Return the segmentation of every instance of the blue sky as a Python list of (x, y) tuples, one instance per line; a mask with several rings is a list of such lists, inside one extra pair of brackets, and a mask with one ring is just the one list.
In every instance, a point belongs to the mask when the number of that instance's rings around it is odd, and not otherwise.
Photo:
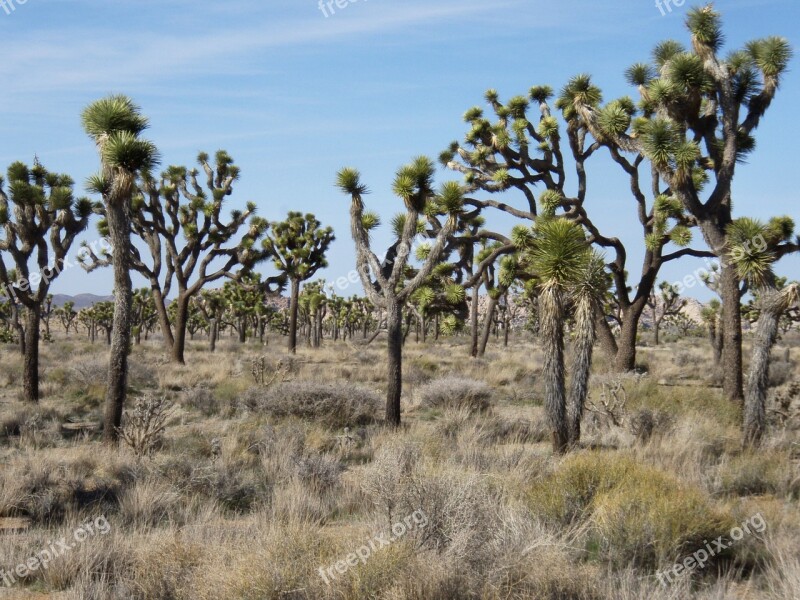
[[(654, 43), (667, 37), (687, 41), (683, 22), (689, 3), (663, 16), (652, 0), (564, 0), (557, 4), (531, 0), (476, 1), (358, 0), (325, 17), (316, 0), (29, 0), (6, 15), (0, 4), (0, 37), (4, 40), (0, 76), (3, 86), (0, 119), (0, 170), (15, 160), (31, 161), (36, 153), (48, 169), (68, 173), (79, 183), (98, 168), (95, 149), (80, 127), (80, 110), (88, 103), (111, 92), (130, 94), (153, 123), (146, 135), (160, 147), (164, 163), (193, 165), (198, 151), (228, 150), (243, 172), (230, 206), (256, 201), (261, 215), (274, 221), (290, 210), (311, 211), (339, 234), (323, 276), (332, 281), (354, 267), (346, 200), (333, 186), (335, 172), (343, 166), (357, 166), (373, 192), (367, 204), (389, 219), (399, 206), (389, 190), (395, 169), (419, 153), (435, 157), (451, 141), (464, 136), (463, 111), (483, 103), (484, 90), (495, 87), (503, 98), (525, 93), (533, 84), (547, 84), (559, 89), (574, 73), (591, 72), (607, 99), (631, 93), (621, 74), (628, 65), (647, 58)], [(796, 108), (800, 103), (800, 76), (796, 60), (758, 134), (759, 151), (738, 171), (734, 195), (737, 214), (764, 218), (787, 213), (800, 223), (796, 189), (791, 184), (796, 174), (795, 142), (800, 136)], [(626, 180), (605, 158), (590, 165), (588, 208), (603, 232), (629, 241), (629, 272), (639, 273), (641, 244)], [(784, 35), (798, 49), (800, 13), (796, 0), (729, 0), (715, 5), (723, 14), (729, 48), (764, 35)], [(109, 293), (111, 272), (86, 273), (74, 268), (53, 285), (54, 293)], [(702, 264), (688, 259), (665, 267), (661, 278), (676, 282)], [(795, 257), (780, 264), (780, 273), (800, 278), (800, 259)], [(706, 299), (708, 292), (695, 287), (690, 294)], [(496, 219), (497, 228), (508, 231), (510, 222)], [(455, 174), (440, 172), (440, 179), (455, 178)], [(389, 237), (379, 233), (377, 247)], [(97, 238), (93, 225), (86, 239)]]

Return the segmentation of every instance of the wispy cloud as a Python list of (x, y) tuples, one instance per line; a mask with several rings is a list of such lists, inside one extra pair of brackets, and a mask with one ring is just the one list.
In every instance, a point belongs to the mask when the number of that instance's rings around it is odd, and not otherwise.
[[(215, 71), (231, 75), (265, 68), (261, 59), (283, 48), (362, 42), (367, 43), (373, 34), (397, 31), (413, 25), (435, 24), (458, 18), (469, 18), (499, 7), (498, 3), (466, 1), (433, 5), (388, 3), (378, 7), (365, 4), (335, 19), (325, 19), (316, 13), (316, 3), (309, 2), (309, 15), (304, 18), (293, 16), (253, 23), (243, 28), (234, 24), (223, 28), (213, 27), (202, 32), (161, 27), (121, 32), (115, 29), (90, 28), (83, 31), (54, 29), (48, 31), (28, 30), (17, 33), (8, 29), (3, 61), (0, 65), (0, 78), (15, 84), (5, 92), (17, 97), (46, 91), (77, 90), (88, 92), (121, 88), (129, 89), (161, 85), (165, 81), (183, 80)], [(411, 29), (409, 43), (422, 32)]]

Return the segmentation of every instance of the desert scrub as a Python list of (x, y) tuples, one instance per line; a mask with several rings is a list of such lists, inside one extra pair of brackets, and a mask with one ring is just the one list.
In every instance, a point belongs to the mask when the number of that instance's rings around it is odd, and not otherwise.
[(417, 393), (420, 404), (425, 408), (448, 409), (466, 409), (472, 412), (483, 412), (489, 408), (492, 397), (492, 389), (484, 382), (456, 376), (446, 376), (432, 381), (420, 387)]
[(740, 496), (772, 494), (789, 499), (795, 499), (800, 498), (800, 469), (793, 463), (790, 455), (785, 453), (761, 451), (757, 453), (749, 452), (730, 458), (719, 465), (717, 482), (715, 486), (715, 492)]
[(247, 409), (280, 418), (292, 416), (322, 424), (331, 428), (366, 425), (376, 421), (382, 404), (381, 398), (373, 391), (362, 387), (330, 383), (302, 382), (296, 381), (282, 383), (268, 388), (256, 387), (249, 389), (241, 399), (241, 404)]
[(710, 498), (699, 488), (685, 484), (673, 476), (653, 467), (642, 465), (627, 457), (611, 453), (581, 453), (567, 458), (559, 464), (554, 473), (540, 480), (529, 489), (528, 500), (533, 512), (558, 527), (576, 524), (586, 525), (586, 548), (590, 555), (605, 560), (618, 567), (632, 564), (644, 569), (651, 569), (678, 559), (686, 552), (702, 546), (705, 540), (727, 534), (736, 523), (731, 516), (714, 506)]

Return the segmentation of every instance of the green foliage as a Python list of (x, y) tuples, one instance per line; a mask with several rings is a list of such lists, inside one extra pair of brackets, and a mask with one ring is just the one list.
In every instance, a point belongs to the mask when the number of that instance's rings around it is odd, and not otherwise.
[(328, 266), (325, 257), (331, 242), (335, 239), (332, 228), (322, 228), (320, 223), (313, 214), (303, 214), (299, 212), (289, 212), (286, 220), (272, 223), (271, 232), (267, 233), (262, 243), (264, 249), (274, 260), (275, 268), (291, 279), (302, 281), (309, 279), (320, 269)]

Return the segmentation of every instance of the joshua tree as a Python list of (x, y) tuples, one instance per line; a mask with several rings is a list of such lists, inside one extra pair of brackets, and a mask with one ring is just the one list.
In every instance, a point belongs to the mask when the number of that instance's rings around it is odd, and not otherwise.
[(328, 266), (325, 257), (330, 244), (335, 238), (331, 227), (321, 228), (321, 223), (311, 214), (304, 215), (298, 212), (290, 212), (286, 220), (272, 224), (272, 232), (267, 234), (263, 242), (264, 250), (274, 258), (275, 267), (289, 279), (291, 287), (290, 310), (290, 322), (288, 348), (291, 353), (296, 353), (298, 302), (301, 282), (308, 280), (320, 269)]
[(715, 365), (719, 365), (721, 359), (722, 343), (722, 333), (720, 325), (720, 315), (721, 305), (718, 299), (713, 299), (701, 310), (701, 317), (707, 328), (708, 337), (712, 347)]
[[(13, 163), (8, 170), (9, 195), (3, 189), (3, 181), (0, 177), (0, 251), (11, 256), (15, 267), (9, 269), (0, 255), (0, 283), (15, 306), (22, 305), (25, 310), (24, 334), (21, 338), (24, 355), (23, 380), (23, 392), (25, 400), (35, 403), (39, 398), (39, 377), (38, 373), (40, 326), (43, 308), (48, 301), (50, 285), (68, 264), (68, 252), (77, 235), (86, 228), (92, 209), (91, 202), (86, 198), (76, 199), (73, 194), (73, 181), (68, 176), (50, 173), (37, 160), (32, 168), (20, 162)], [(31, 260), (35, 265), (35, 271), (30, 269)]]
[[(546, 411), (552, 436), (553, 449), (555, 453), (567, 452), (570, 438), (565, 380), (564, 341), (564, 326), (566, 318), (566, 306), (570, 291), (587, 271), (592, 255), (582, 228), (568, 219), (540, 217), (531, 230), (519, 227), (515, 228), (515, 243), (526, 253), (523, 259), (538, 280), (538, 300), (540, 331), (544, 353), (543, 375)], [(587, 301), (581, 308), (581, 315), (578, 327), (580, 344), (591, 346), (592, 336), (586, 334), (586, 328), (594, 330), (594, 318), (588, 318), (584, 310), (595, 308)], [(578, 360), (591, 362), (591, 352), (577, 352)], [(581, 403), (586, 394), (577, 389), (575, 397), (576, 404)], [(587, 294), (592, 285), (587, 285), (581, 295)], [(581, 370), (581, 377), (588, 377), (588, 370)]]
[(581, 422), (588, 393), (588, 385), (593, 355), (593, 349), (596, 338), (596, 316), (599, 307), (610, 286), (610, 279), (605, 269), (603, 256), (593, 251), (586, 258), (582, 270), (570, 287), (570, 294), (574, 307), (574, 336), (572, 352), (571, 379), (568, 393), (567, 406), (569, 426), (569, 442), (573, 447), (579, 443), (581, 432)]
[(659, 333), (661, 325), (665, 318), (679, 314), (686, 305), (687, 300), (680, 297), (679, 286), (663, 281), (658, 288), (661, 293), (657, 295), (654, 290), (648, 300), (648, 305), (652, 312), (654, 339), (654, 345), (659, 345)]
[(137, 175), (150, 170), (158, 162), (158, 154), (154, 144), (139, 137), (149, 124), (138, 108), (128, 97), (116, 95), (104, 98), (91, 104), (83, 111), (82, 118), (85, 131), (95, 141), (101, 162), (101, 171), (89, 179), (89, 190), (101, 195), (110, 242), (113, 248), (114, 292), (114, 318), (103, 436), (106, 444), (117, 444), (127, 390), (128, 358), (131, 338), (132, 292), (130, 257), (132, 253), (130, 211)]
[(209, 348), (210, 352), (215, 352), (217, 340), (219, 336), (220, 322), (224, 313), (225, 304), (224, 299), (220, 290), (216, 289), (212, 290), (203, 290), (198, 299), (198, 307), (208, 322), (209, 340)]
[(54, 313), (65, 330), (65, 334), (68, 336), (70, 330), (73, 326), (78, 313), (74, 309), (74, 301), (67, 301), (60, 307), (55, 309)]
[[(464, 174), (468, 195), (464, 203), (480, 211), (494, 209), (524, 220), (532, 221), (541, 210), (551, 214), (560, 208), (566, 217), (582, 225), (588, 233), (590, 242), (614, 253), (609, 267), (613, 276), (620, 327), (619, 337), (615, 338), (599, 308), (596, 322), (601, 343), (613, 357), (617, 369), (623, 371), (634, 369), (638, 325), (659, 271), (664, 264), (687, 255), (713, 256), (708, 252), (688, 248), (691, 223), (679, 203), (656, 184), (649, 191), (643, 182), (651, 180), (644, 154), (631, 157), (607, 135), (589, 127), (576, 107), (584, 103), (594, 107), (600, 104), (601, 92), (585, 74), (569, 81), (555, 101), (567, 126), (563, 131), (551, 107), (552, 89), (546, 86), (534, 86), (526, 96), (516, 96), (503, 103), (496, 90), (486, 91), (486, 100), (493, 114), (490, 118), (480, 107), (471, 108), (463, 117), (470, 127), (463, 144), (455, 142), (439, 157), (448, 167)], [(620, 239), (600, 230), (590, 215), (601, 207), (592, 207), (587, 197), (589, 174), (586, 166), (603, 147), (629, 180), (632, 201), (646, 246), (640, 277), (633, 295), (628, 284), (628, 251)], [(636, 112), (632, 100), (613, 103), (615, 127), (628, 126)], [(478, 192), (503, 195), (503, 200), (471, 197)], [(515, 192), (519, 193), (521, 208), (505, 200)], [(574, 186), (569, 186), (569, 173), (574, 168)], [(570, 195), (568, 187), (575, 187), (578, 193)], [(670, 251), (670, 244), (679, 247)]]
[[(519, 274), (518, 258), (514, 255), (507, 255), (500, 258), (499, 271), (496, 278), (495, 271), (495, 266), (491, 265), (484, 271), (483, 278), (489, 297), (488, 305), (486, 311), (483, 330), (478, 349), (478, 356), (482, 357), (485, 353), (498, 304), (518, 278)], [(491, 247), (499, 247), (499, 242)], [(480, 253), (479, 260), (485, 257)], [(487, 248), (484, 252), (488, 252), (491, 248)]]
[[(800, 284), (792, 283), (779, 290), (773, 268), (776, 258), (775, 249), (779, 243), (790, 240), (794, 225), (789, 219), (774, 219), (766, 226), (755, 219), (741, 218), (732, 222), (728, 228), (727, 247), (730, 253), (730, 261), (736, 268), (739, 277), (749, 282), (752, 289), (757, 291), (760, 314), (753, 341), (753, 354), (747, 379), (745, 394), (743, 433), (744, 447), (753, 447), (759, 445), (766, 426), (766, 403), (770, 357), (770, 353), (777, 339), (780, 316), (791, 306), (800, 303)], [(764, 240), (765, 244), (752, 244), (755, 239)]]
[[(654, 186), (661, 194), (662, 184), (669, 190), (670, 202), (697, 223), (706, 242), (716, 256), (726, 256), (726, 229), (732, 221), (732, 184), (736, 167), (755, 147), (754, 133), (772, 102), (793, 52), (785, 38), (770, 37), (750, 42), (724, 59), (719, 56), (723, 43), (720, 15), (709, 5), (689, 12), (686, 22), (691, 35), (691, 50), (672, 40), (657, 45), (653, 52), (654, 64), (638, 63), (627, 70), (628, 81), (637, 87), (641, 98), (641, 117), (634, 119), (627, 118), (634, 115), (624, 106), (631, 106), (630, 99), (622, 98), (600, 108), (597, 97), (574, 95), (570, 109), (577, 113), (596, 139), (606, 140), (609, 145), (647, 158), (652, 165)], [(725, 395), (732, 399), (742, 399), (740, 280), (736, 267), (726, 261), (721, 268), (719, 290), (722, 298), (723, 352), (723, 386)], [(779, 255), (797, 248), (790, 245), (775, 251)]]
[[(133, 197), (131, 216), (132, 231), (147, 247), (150, 257), (145, 260), (136, 245), (131, 245), (130, 267), (148, 280), (166, 345), (174, 362), (183, 364), (190, 301), (207, 285), (222, 278), (237, 278), (267, 256), (255, 246), (268, 227), (267, 221), (254, 215), (256, 207), (251, 201), (244, 210), (233, 210), (228, 220), (221, 215), (224, 202), (233, 192), (233, 184), (239, 177), (239, 169), (228, 154), (221, 150), (216, 153), (214, 163), (210, 163), (208, 153), (199, 153), (197, 161), (201, 171), (174, 165), (166, 169), (157, 180), (145, 171), (139, 179), (137, 192)], [(175, 313), (174, 319), (168, 319), (166, 299), (175, 287), (178, 295), (170, 305)], [(95, 267), (110, 263), (108, 257), (98, 257), (89, 252)], [(100, 223), (101, 232), (105, 231), (105, 221)], [(244, 234), (239, 231), (246, 226)]]
[[(386, 311), (388, 340), (387, 347), (387, 392), (386, 421), (393, 426), (399, 426), (401, 422), (402, 363), (402, 325), (403, 309), (411, 294), (421, 287), (444, 255), (448, 240), (456, 230), (463, 207), (463, 190), (457, 182), (444, 183), (438, 195), (433, 190), (434, 165), (428, 158), (422, 157), (399, 169), (394, 180), (393, 191), (404, 202), (405, 212), (396, 223), (400, 234), (389, 250), (382, 264), (372, 250), (369, 231), (380, 222), (374, 214), (364, 212), (363, 196), (369, 191), (361, 181), (359, 171), (349, 168), (342, 169), (337, 176), (337, 186), (351, 197), (351, 232), (355, 243), (357, 268), (368, 299), (377, 307)], [(428, 220), (433, 227), (428, 235), (434, 239), (421, 266), (411, 278), (407, 277), (413, 240), (420, 230), (420, 216), (446, 214), (446, 220), (441, 226), (433, 219)]]

